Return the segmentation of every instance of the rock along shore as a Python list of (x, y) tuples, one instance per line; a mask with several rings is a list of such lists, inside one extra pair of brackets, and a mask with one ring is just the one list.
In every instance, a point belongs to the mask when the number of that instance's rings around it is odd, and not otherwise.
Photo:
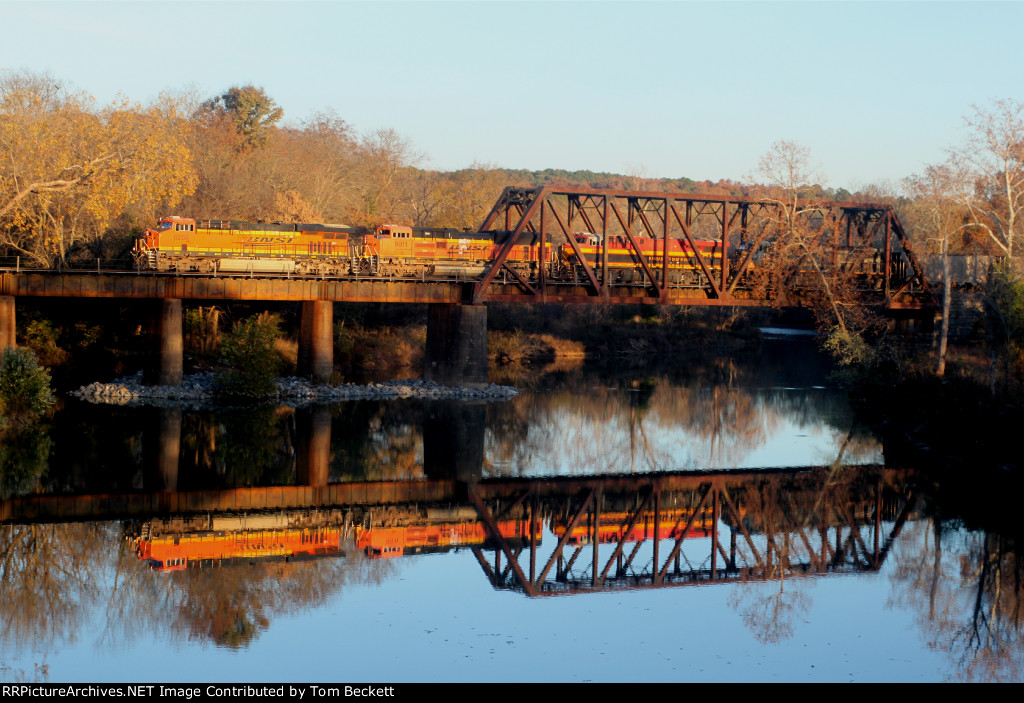
[[(259, 402), (275, 401), (290, 405), (303, 405), (367, 399), (371, 400), (409, 398), (501, 401), (517, 396), (520, 392), (509, 386), (488, 385), (480, 388), (446, 387), (425, 379), (394, 380), (382, 383), (363, 385), (348, 384), (336, 386), (315, 384), (305, 379), (294, 377), (276, 378), (277, 394), (260, 400)], [(147, 405), (161, 407), (196, 406), (219, 406), (215, 391), (216, 377), (211, 373), (202, 373), (186, 376), (181, 386), (147, 386), (142, 384), (142, 372), (107, 383), (94, 382), (71, 392), (71, 396), (91, 403), (130, 406)]]

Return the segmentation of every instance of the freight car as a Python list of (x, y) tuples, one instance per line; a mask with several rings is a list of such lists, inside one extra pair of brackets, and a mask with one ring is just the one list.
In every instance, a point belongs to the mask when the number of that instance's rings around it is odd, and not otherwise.
[[(372, 230), (341, 225), (290, 223), (254, 223), (226, 220), (199, 220), (174, 216), (161, 218), (156, 229), (147, 229), (133, 250), (139, 269), (163, 272), (211, 274), (280, 274), (317, 277), (392, 277), (472, 280), (481, 276), (511, 235), (506, 231), (472, 233), (448, 228), (429, 228), (384, 224)], [(576, 244), (548, 242), (543, 248), (537, 233), (521, 233), (504, 263), (525, 280), (537, 280), (542, 269), (552, 283), (586, 281), (584, 260), (601, 280), (604, 274), (602, 237), (585, 231), (572, 235)], [(647, 281), (638, 253), (643, 255), (659, 283), (664, 271), (664, 241), (650, 237), (613, 235), (608, 239), (608, 283), (626, 285), (644, 285)], [(668, 240), (668, 281), (671, 286), (702, 286), (703, 277), (695, 252), (699, 252), (709, 273), (720, 269), (723, 253), (720, 241), (695, 241), (694, 247), (677, 239)]]

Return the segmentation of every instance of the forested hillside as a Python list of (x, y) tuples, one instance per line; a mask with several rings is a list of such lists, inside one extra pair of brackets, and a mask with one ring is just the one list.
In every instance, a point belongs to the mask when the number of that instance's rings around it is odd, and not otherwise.
[(982, 187), (977, 175), (963, 174), (958, 186), (936, 192), (934, 177), (911, 179), (900, 190), (871, 187), (852, 194), (843, 188), (822, 187), (818, 178), (783, 186), (768, 174), (755, 185), (732, 180), (696, 180), (697, 173), (664, 178), (648, 177), (641, 166), (626, 174), (561, 169), (527, 170), (480, 164), (449, 172), (429, 170), (416, 144), (387, 126), (354, 126), (331, 110), (300, 120), (287, 115), (263, 89), (252, 85), (230, 87), (219, 95), (164, 94), (148, 105), (125, 99), (99, 106), (92, 96), (45, 74), (11, 73), (0, 76), (0, 255), (21, 257), (23, 263), (49, 266), (72, 258), (123, 257), (140, 231), (165, 214), (202, 218), (374, 225), (386, 222), (476, 229), (505, 186), (555, 185), (753, 197), (781, 197), (798, 185), (800, 197), (830, 200), (884, 201), (896, 204), (904, 223), (924, 247), (941, 248), (927, 235), (936, 225), (933, 203), (941, 205), (942, 217), (951, 217), (948, 250), (998, 254), (1011, 252), (1017, 191), (999, 190), (997, 174), (988, 174), (991, 187)]

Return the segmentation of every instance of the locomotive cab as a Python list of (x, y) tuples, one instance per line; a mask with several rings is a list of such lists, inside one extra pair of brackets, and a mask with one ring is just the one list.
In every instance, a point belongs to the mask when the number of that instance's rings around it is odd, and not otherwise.
[(169, 217), (164, 217), (159, 219), (157, 225), (157, 231), (162, 234), (165, 233), (194, 233), (196, 230), (196, 219), (173, 216)]
[(411, 227), (391, 224), (383, 224), (376, 228), (376, 236), (383, 237), (401, 238), (405, 239), (412, 238), (413, 232)]

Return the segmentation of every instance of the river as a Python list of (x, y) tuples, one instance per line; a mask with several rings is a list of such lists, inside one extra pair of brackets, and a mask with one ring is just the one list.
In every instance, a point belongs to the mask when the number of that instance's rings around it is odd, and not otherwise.
[(1014, 681), (1022, 675), (1020, 575), (1012, 529), (980, 499), (958, 495), (913, 466), (888, 466), (884, 442), (860, 423), (811, 341), (770, 339), (749, 354), (679, 356), (656, 366), (632, 363), (559, 368), (518, 377), (521, 396), (502, 402), (358, 401), (328, 406), (166, 410), (101, 406), (64, 398), (51, 418), (0, 447), (0, 609), (0, 664), (4, 681), (103, 682), (297, 682)]

